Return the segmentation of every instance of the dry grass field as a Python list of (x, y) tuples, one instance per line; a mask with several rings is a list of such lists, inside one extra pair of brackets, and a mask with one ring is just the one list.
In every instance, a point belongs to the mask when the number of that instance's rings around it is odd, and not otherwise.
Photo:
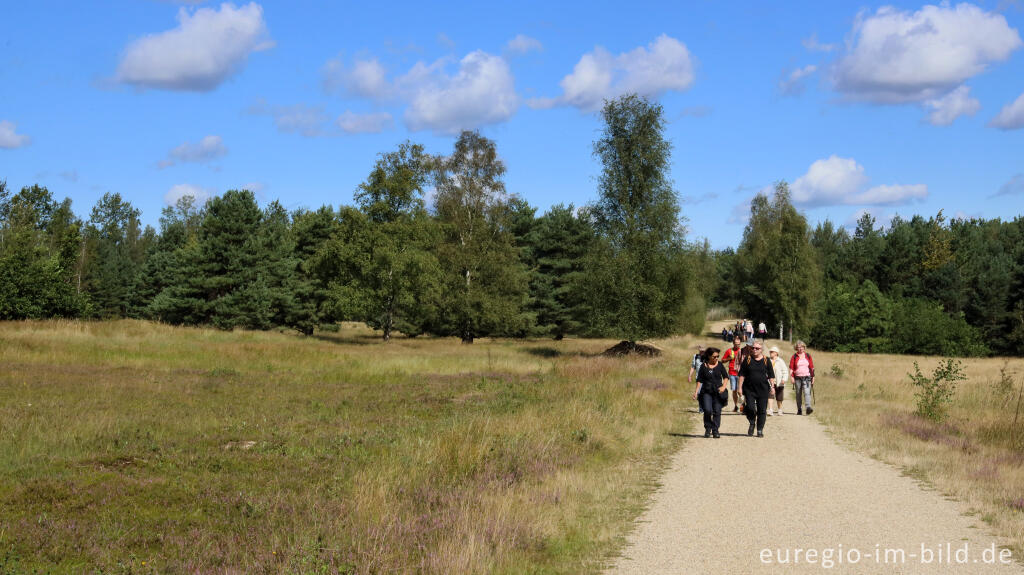
[[(0, 323), (0, 573), (597, 573), (618, 550), (671, 452), (678, 448), (693, 419), (686, 376), (693, 338), (657, 341), (667, 353), (659, 359), (613, 359), (598, 355), (613, 342), (596, 340), (534, 341), (481, 340), (469, 347), (451, 339), (398, 339), (383, 345), (370, 330), (355, 326), (309, 338), (289, 334), (177, 328), (143, 322), (48, 322)], [(889, 463), (959, 501), (1008, 540), (1018, 558), (1024, 555), (1024, 413), (1013, 423), (1024, 360), (964, 360), (968, 381), (960, 384), (948, 420), (938, 425), (914, 415), (914, 390), (907, 375), (916, 358), (927, 375), (940, 359), (811, 352), (818, 371), (816, 416), (844, 443)]]
[(480, 341), (468, 347), (452, 339), (397, 339), (385, 345), (366, 329), (348, 325), (338, 333), (306, 338), (290, 334), (177, 328), (137, 321), (97, 322), (47, 322), (0, 323), (0, 573), (48, 572), (53, 573), (596, 573), (617, 547), (691, 419), (683, 411), (688, 339), (661, 342), (667, 353), (659, 359), (614, 359), (598, 356), (612, 341)]
[[(925, 485), (961, 502), (966, 510), (988, 524), (993, 532), (1004, 537), (1017, 558), (1024, 557), (1024, 402), (1018, 405), (1024, 380), (1024, 358), (961, 359), (967, 380), (958, 384), (947, 419), (939, 424), (916, 415), (915, 389), (909, 377), (917, 361), (923, 374), (930, 376), (942, 358), (881, 355), (826, 353), (810, 349), (816, 368), (815, 398), (818, 403), (813, 416), (824, 422), (838, 441), (897, 467)], [(768, 346), (778, 345), (784, 360), (791, 356), (794, 348), (786, 341), (768, 340)], [(796, 412), (792, 386), (787, 391), (786, 413)], [(709, 326), (720, 331), (728, 321)]]
[(1024, 374), (1024, 359), (963, 359), (963, 364), (968, 380), (959, 384), (946, 420), (938, 424), (915, 415), (915, 390), (908, 375), (917, 360), (923, 374), (930, 375), (941, 358), (871, 355), (815, 353), (816, 371), (821, 375), (816, 386), (816, 396), (820, 404), (814, 415), (826, 423), (838, 439), (874, 457), (897, 466), (930, 487), (963, 503), (966, 509), (991, 526), (993, 532), (1006, 537), (1015, 557), (1024, 557), (1024, 403), (1016, 412)]

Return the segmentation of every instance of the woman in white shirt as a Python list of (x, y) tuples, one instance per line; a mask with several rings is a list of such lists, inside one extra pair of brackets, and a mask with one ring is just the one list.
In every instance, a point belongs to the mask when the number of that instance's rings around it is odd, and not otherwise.
[[(785, 361), (780, 358), (779, 348), (773, 345), (769, 350), (771, 361), (776, 375), (774, 389), (774, 395), (776, 402), (778, 413), (781, 417), (783, 413), (782, 404), (784, 396), (784, 390), (789, 377), (789, 373)], [(768, 415), (773, 415), (769, 404)]]

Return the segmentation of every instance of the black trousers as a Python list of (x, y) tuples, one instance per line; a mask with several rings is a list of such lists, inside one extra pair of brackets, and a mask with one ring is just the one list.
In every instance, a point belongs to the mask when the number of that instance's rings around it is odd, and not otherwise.
[(715, 432), (719, 432), (723, 403), (718, 399), (717, 394), (705, 393), (701, 393), (699, 396), (700, 403), (703, 409), (704, 415), (704, 425), (705, 429)]
[(766, 395), (757, 395), (745, 394), (746, 408), (745, 410), (748, 421), (752, 424), (756, 423), (756, 431), (761, 432), (765, 426), (767, 406), (769, 399)]

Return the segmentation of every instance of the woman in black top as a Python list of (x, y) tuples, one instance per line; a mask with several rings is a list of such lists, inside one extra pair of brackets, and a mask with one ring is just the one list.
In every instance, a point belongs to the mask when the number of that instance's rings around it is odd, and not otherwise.
[(720, 352), (718, 348), (710, 347), (704, 351), (704, 362), (698, 371), (697, 378), (697, 386), (693, 395), (695, 399), (699, 398), (704, 414), (705, 437), (721, 438), (719, 432), (722, 408), (724, 404), (721, 398), (722, 392), (727, 394), (728, 386), (728, 370), (719, 362)]
[(740, 365), (738, 388), (740, 392), (746, 399), (745, 411), (749, 422), (748, 436), (752, 436), (756, 427), (757, 437), (764, 437), (763, 430), (765, 424), (767, 405), (772, 392), (775, 381), (775, 374), (771, 361), (763, 355), (763, 344), (757, 340), (752, 347), (752, 355), (745, 357)]

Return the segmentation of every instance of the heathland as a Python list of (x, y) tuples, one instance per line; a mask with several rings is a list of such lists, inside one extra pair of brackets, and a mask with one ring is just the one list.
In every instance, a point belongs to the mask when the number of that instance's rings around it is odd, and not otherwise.
[(685, 368), (682, 340), (668, 340), (662, 358), (625, 361), (599, 356), (609, 340), (489, 341), (463, 346), (453, 339), (399, 338), (386, 345), (366, 327), (346, 326), (339, 332), (308, 337), (272, 332), (230, 332), (129, 321), (103, 322), (49, 321), (0, 324), (0, 553), (0, 572), (208, 573), (595, 572), (626, 531), (663, 462), (687, 424), (680, 416)]
[[(462, 346), (453, 338), (397, 338), (386, 344), (373, 331), (353, 325), (309, 337), (286, 333), (184, 328), (124, 319), (111, 322), (37, 321), (0, 323), (0, 569), (0, 573), (42, 572), (169, 573), (392, 573), (576, 573), (601, 571), (618, 552), (671, 456), (685, 445), (696, 421), (686, 377), (694, 343), (712, 339), (687, 337), (654, 341), (666, 352), (659, 358), (611, 358), (600, 355), (610, 340), (482, 340)], [(1024, 413), (1016, 415), (1024, 360), (964, 359), (968, 380), (959, 384), (947, 420), (937, 424), (915, 415), (914, 388), (907, 375), (916, 359), (927, 374), (939, 358), (812, 352), (819, 371), (816, 415), (845, 445), (895, 466), (956, 501), (963, 512), (974, 514), (1021, 557), (1024, 543)]]

